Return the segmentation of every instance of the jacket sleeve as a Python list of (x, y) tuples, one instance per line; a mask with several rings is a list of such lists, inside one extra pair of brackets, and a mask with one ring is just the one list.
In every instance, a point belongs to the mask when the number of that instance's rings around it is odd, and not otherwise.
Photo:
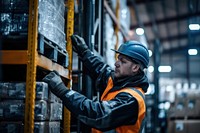
[[(109, 77), (112, 70), (111, 70), (110, 66), (104, 63), (100, 57), (94, 55), (93, 52), (92, 53), (89, 49), (85, 51), (82, 55), (82, 57), (79, 56), (79, 57), (82, 61), (84, 65), (88, 71), (89, 72), (88, 74), (94, 79), (92, 80), (96, 80), (99, 76), (99, 75), (104, 76), (104, 78), (108, 79), (108, 77)], [(103, 75), (101, 74), (104, 73)]]
[(99, 101), (93, 101), (87, 98), (83, 95), (75, 91), (71, 90), (66, 93), (64, 97), (62, 97), (63, 103), (77, 118), (87, 125), (97, 129), (100, 130), (104, 131), (112, 129), (117, 127), (121, 125), (132, 124), (133, 124), (137, 121), (138, 113), (138, 103), (136, 99), (131, 95), (129, 93), (123, 92), (119, 93), (115, 98), (109, 101), (103, 101), (97, 102)]

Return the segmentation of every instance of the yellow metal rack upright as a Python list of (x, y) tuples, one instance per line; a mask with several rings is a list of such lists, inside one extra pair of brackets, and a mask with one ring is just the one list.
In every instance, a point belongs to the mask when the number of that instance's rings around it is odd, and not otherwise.
[[(67, 47), (66, 47), (69, 57), (69, 66), (68, 64), (69, 76), (70, 80), (67, 85), (68, 88), (71, 88), (72, 82), (72, 44), (70, 36), (74, 33), (74, 0), (67, 0), (67, 10), (68, 8), (67, 15), (67, 21), (66, 23), (67, 27), (66, 31), (67, 35)], [(64, 126), (64, 133), (70, 133), (70, 113), (65, 107), (64, 109), (64, 120), (63, 124), (64, 122), (63, 128)]]
[[(66, 47), (69, 57), (69, 64), (68, 68), (66, 68), (54, 62), (48, 58), (42, 55), (41, 55), (37, 52), (38, 26), (38, 0), (29, 0), (29, 13), (28, 34), (28, 50), (1, 50), (1, 57), (2, 55), (1, 63), (4, 64), (13, 65), (11, 64), (17, 65), (15, 64), (22, 65), (27, 65), (26, 76), (26, 92), (25, 105), (24, 132), (27, 133), (33, 133), (34, 131), (34, 117), (35, 99), (36, 77), (36, 70), (38, 66), (46, 70), (54, 70), (58, 71), (61, 76), (65, 78), (69, 79), (67, 84), (69, 88), (71, 88), (70, 84), (72, 81), (71, 82), (72, 64), (72, 49), (70, 37), (73, 33), (74, 15), (74, 0), (67, 0), (67, 9), (68, 7), (67, 22), (66, 21), (67, 27), (66, 31), (67, 35), (67, 49)], [(69, 133), (70, 131), (70, 114), (67, 109), (64, 109), (64, 125), (63, 125), (65, 133)]]

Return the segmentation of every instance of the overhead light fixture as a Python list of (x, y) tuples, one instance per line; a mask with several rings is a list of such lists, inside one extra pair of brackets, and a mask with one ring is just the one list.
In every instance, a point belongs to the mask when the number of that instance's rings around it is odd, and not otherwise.
[(152, 51), (150, 50), (148, 50), (149, 54), (149, 57), (153, 56), (152, 55)]
[(144, 29), (142, 28), (137, 28), (136, 30), (136, 34), (139, 35), (143, 35), (144, 33)]
[(190, 30), (200, 30), (200, 25), (198, 24), (190, 24), (189, 27)]
[[(158, 69), (159, 72), (171, 72), (172, 69), (171, 66), (159, 66)], [(148, 69), (148, 70), (150, 73), (154, 72), (154, 67), (153, 66), (149, 66)]]
[(189, 55), (197, 55), (198, 52), (197, 49), (189, 49), (188, 52)]
[(155, 85), (153, 84), (149, 84), (149, 86), (146, 93), (144, 94), (149, 95), (153, 95), (155, 92)]
[(149, 66), (148, 69), (148, 70), (151, 74), (154, 70), (154, 67), (153, 66)]
[(171, 66), (159, 66), (158, 69), (159, 72), (171, 72)]
[(127, 10), (125, 9), (124, 8), (121, 12), (122, 18), (124, 18), (124, 20), (127, 16)]

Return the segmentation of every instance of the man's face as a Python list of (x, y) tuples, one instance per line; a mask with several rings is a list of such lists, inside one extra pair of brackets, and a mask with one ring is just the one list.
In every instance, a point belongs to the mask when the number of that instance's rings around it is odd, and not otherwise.
[(139, 65), (134, 63), (130, 60), (130, 59), (123, 55), (119, 54), (118, 59), (115, 63), (115, 74), (114, 74), (116, 78), (121, 78), (126, 76), (130, 76), (133, 75), (136, 70), (137, 69), (133, 69), (137, 67), (136, 65)]

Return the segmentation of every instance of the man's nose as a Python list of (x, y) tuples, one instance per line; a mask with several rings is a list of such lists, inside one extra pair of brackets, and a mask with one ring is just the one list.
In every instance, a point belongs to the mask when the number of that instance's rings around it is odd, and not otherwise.
[(119, 67), (119, 63), (118, 59), (115, 63), (115, 66), (118, 67)]

